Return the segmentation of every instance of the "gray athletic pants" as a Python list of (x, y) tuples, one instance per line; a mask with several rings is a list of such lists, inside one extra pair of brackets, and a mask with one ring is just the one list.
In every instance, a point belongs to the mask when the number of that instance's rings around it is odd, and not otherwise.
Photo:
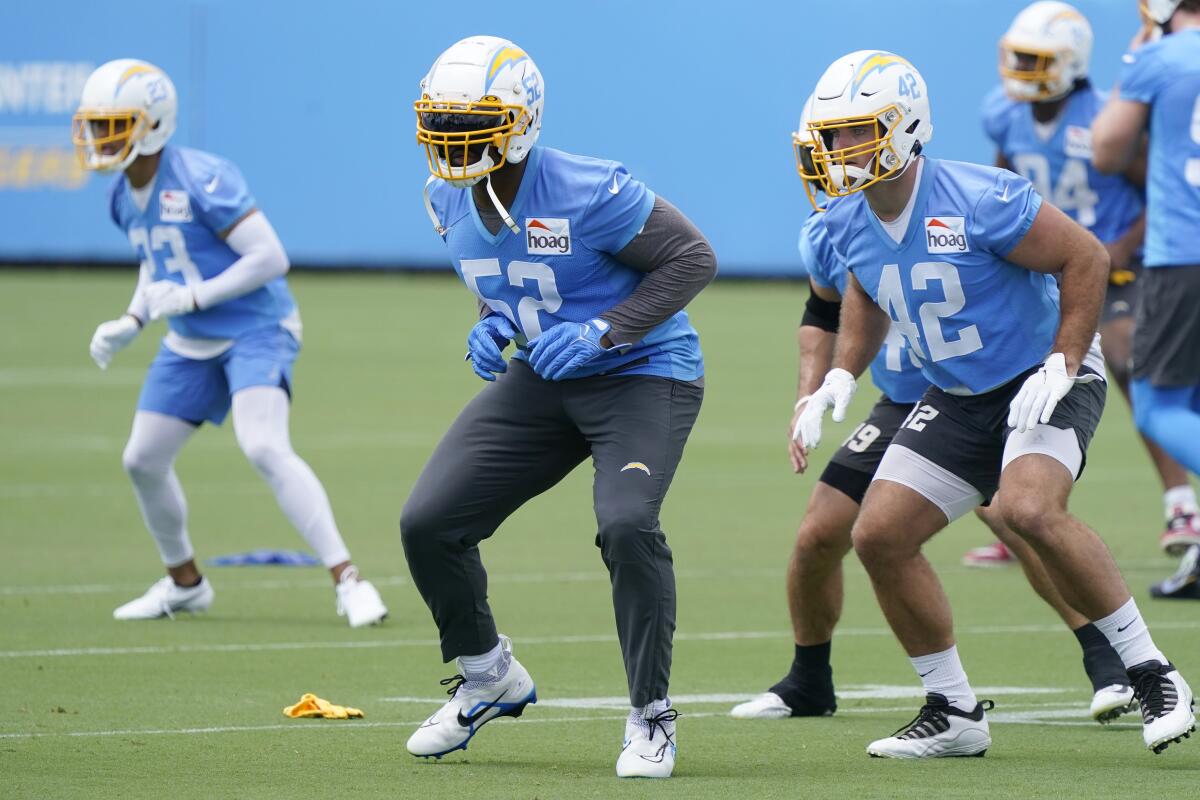
[(400, 516), (401, 536), (411, 574), (439, 628), (443, 660), (486, 652), (498, 643), (496, 628), (487, 600), (487, 579), (477, 546), (522, 504), (555, 485), (590, 454), (594, 465), (594, 505), (598, 528), (596, 543), (610, 574), (617, 629), (627, 675), (631, 705), (638, 707), (667, 696), (676, 605), (672, 555), (659, 524), (660, 508), (701, 405), (702, 387), (654, 376), (603, 376), (558, 382), (543, 381), (524, 362), (512, 360), (509, 369), (470, 402), (447, 431), (416, 482)]

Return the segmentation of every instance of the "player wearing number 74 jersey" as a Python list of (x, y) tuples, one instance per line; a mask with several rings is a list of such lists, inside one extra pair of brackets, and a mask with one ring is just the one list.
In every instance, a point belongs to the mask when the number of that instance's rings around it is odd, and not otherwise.
[[(487, 583), (478, 548), (517, 507), (553, 486), (590, 455), (593, 463), (597, 544), (608, 567), (631, 704), (616, 772), (621, 777), (669, 777), (676, 759), (675, 712), (667, 695), (675, 617), (675, 591), (671, 554), (659, 524), (659, 511), (701, 404), (703, 367), (698, 338), (682, 308), (715, 275), (715, 256), (702, 235), (679, 211), (635, 179), (619, 164), (536, 146), (544, 103), (543, 78), (526, 52), (507, 40), (483, 36), (462, 40), (440, 55), (421, 85), (416, 128), (432, 174), (426, 185), (427, 212), (447, 245), (455, 269), (480, 303), (481, 317), (468, 336), (468, 358), (475, 373), (490, 383), (463, 409), (426, 464), (402, 511), (401, 532), (410, 571), (439, 628), (443, 660), (458, 659), (462, 681), (452, 688), (452, 698), (408, 739), (408, 750), (416, 756), (439, 757), (466, 746), (479, 727), (498, 716), (519, 716), (536, 698), (533, 680), (496, 629), (487, 601)], [(501, 353), (511, 341), (518, 349), (508, 362)]]
[[(1067, 513), (1067, 501), (1104, 404), (1104, 364), (1094, 337), (1109, 266), (1106, 251), (1091, 234), (1039, 197), (1027, 180), (1005, 170), (934, 159), (921, 154), (934, 131), (925, 81), (906, 59), (890, 53), (859, 50), (832, 63), (818, 83), (809, 125), (814, 162), (827, 194), (845, 198), (831, 204), (826, 224), (832, 246), (850, 270), (832, 368), (796, 423), (807, 448), (819, 444), (823, 414), (832, 407), (839, 422), (855, 388), (855, 377), (868, 366), (892, 324), (899, 329), (932, 385), (885, 451), (851, 533), (889, 624), (906, 650), (927, 694), (926, 703), (910, 725), (867, 746), (872, 756), (904, 758), (981, 755), (992, 744), (984, 709), (971, 688), (956, 649), (949, 603), (920, 547), (947, 524), (998, 493), (1004, 521), (1036, 550), (1059, 593), (1102, 632), (1122, 659), (1142, 709), (1145, 745), (1157, 752), (1194, 728), (1190, 688), (1154, 643), (1108, 550), (1095, 533)], [(1061, 272), (1061, 297), (1053, 275)]]
[(220, 424), (232, 407), (235, 435), (244, 453), (271, 486), (281, 509), (332, 573), (339, 612), (354, 628), (379, 622), (388, 613), (372, 584), (360, 580), (336, 525), (326, 493), (312, 470), (292, 449), (288, 428), (293, 363), (300, 348), (300, 319), (284, 278), (289, 261), (270, 223), (257, 208), (238, 169), (225, 160), (203, 152), (168, 145), (178, 113), (175, 88), (166, 74), (147, 62), (123, 59), (102, 64), (87, 80), (73, 124), (73, 139), (84, 168), (105, 172), (124, 171), (111, 186), (109, 211), (114, 222), (126, 233), (141, 263), (136, 290), (124, 316), (99, 325), (91, 343), (91, 356), (103, 370), (149, 321), (166, 318), (168, 331), (145, 379), (123, 459), (144, 518), (168, 573), (144, 594), (113, 611), (118, 620), (146, 619), (208, 609), (214, 589), (197, 569), (187, 527), (186, 502), (172, 462), (203, 421)]

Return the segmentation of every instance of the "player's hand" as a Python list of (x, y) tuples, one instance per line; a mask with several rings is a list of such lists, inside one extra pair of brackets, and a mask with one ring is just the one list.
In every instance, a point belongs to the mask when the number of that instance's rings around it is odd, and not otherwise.
[(555, 325), (530, 342), (532, 348), (529, 358), (530, 365), (538, 375), (547, 380), (557, 381), (570, 377), (579, 368), (607, 352), (601, 340), (611, 329), (611, 325), (602, 319), (596, 318), (584, 323), (567, 322)]
[(471, 330), (467, 338), (468, 353), (466, 358), (471, 362), (474, 372), (481, 378), (487, 381), (497, 380), (495, 374), (507, 372), (507, 364), (501, 352), (516, 335), (515, 328), (507, 318), (499, 314), (493, 313), (480, 320)]
[(798, 400), (795, 405), (794, 412), (788, 427), (788, 446), (789, 456), (794, 473), (803, 474), (807, 467), (807, 455), (801, 445), (793, 438), (799, 417), (811, 396), (806, 395)]
[(811, 395), (798, 417), (792, 435), (793, 441), (799, 444), (805, 453), (820, 446), (822, 421), (825, 411), (832, 408), (832, 418), (835, 423), (844, 421), (847, 409), (856, 391), (856, 380), (847, 370), (836, 368), (828, 372), (820, 388)]
[(167, 280), (160, 280), (152, 283), (143, 290), (143, 296), (147, 306), (149, 318), (152, 321), (167, 317), (171, 317), (193, 312), (198, 309), (194, 294), (190, 287)]
[(116, 352), (127, 346), (139, 334), (141, 327), (140, 322), (129, 313), (119, 318), (101, 323), (95, 331), (90, 344), (90, 355), (100, 369), (106, 369)]
[(1011, 401), (1007, 424), (1021, 433), (1038, 425), (1048, 423), (1057, 405), (1076, 383), (1086, 383), (1100, 378), (1093, 374), (1072, 378), (1067, 372), (1064, 353), (1052, 353), (1038, 371), (1027, 378), (1017, 395)]

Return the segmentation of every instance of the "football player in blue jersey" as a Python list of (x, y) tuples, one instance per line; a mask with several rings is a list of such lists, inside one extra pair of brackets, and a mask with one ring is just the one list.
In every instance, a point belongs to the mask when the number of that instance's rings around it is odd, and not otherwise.
[[(1140, 5), (1148, 26), (1136, 37), (1123, 62), (1116, 89), (1092, 126), (1095, 168), (1117, 174), (1137, 159), (1145, 132), (1149, 133), (1146, 243), (1133, 347), (1133, 401), (1135, 422), (1141, 430), (1194, 473), (1200, 472), (1200, 269), (1200, 0), (1147, 0)], [(1190, 549), (1175, 576), (1151, 588), (1153, 596), (1200, 598), (1199, 549)]]
[[(497, 629), (487, 602), (487, 583), (478, 548), (517, 507), (553, 486), (590, 455), (594, 469), (596, 541), (609, 574), (632, 706), (615, 772), (621, 777), (670, 777), (676, 757), (675, 718), (668, 691), (676, 603), (672, 557), (659, 523), (660, 509), (701, 404), (703, 364), (697, 336), (683, 308), (716, 274), (716, 257), (700, 232), (680, 212), (615, 163), (538, 146), (546, 85), (530, 56), (510, 41), (479, 35), (458, 42), (439, 56), (421, 84), (416, 133), (432, 173), (425, 187), (426, 209), (448, 248), (454, 268), (479, 302), (480, 318), (467, 337), (468, 359), (474, 372), (488, 383), (449, 428), (412, 489), (401, 516), (402, 539), (410, 571), (438, 626), (444, 661), (457, 659), (461, 678), (451, 689), (452, 698), (412, 735), (406, 746), (413, 755), (438, 757), (465, 746), (480, 726), (498, 716), (518, 716), (536, 696), (534, 683)], [(517, 349), (507, 361), (502, 353), (511, 341)]]
[(235, 165), (211, 154), (167, 144), (176, 126), (177, 94), (167, 74), (144, 61), (121, 59), (103, 64), (87, 79), (73, 124), (73, 139), (84, 168), (104, 172), (122, 171), (108, 194), (111, 219), (127, 236), (140, 262), (138, 281), (125, 315), (99, 325), (90, 344), (91, 356), (102, 369), (152, 321), (166, 319), (167, 333), (145, 379), (123, 459), (142, 513), (168, 573), (141, 596), (114, 610), (116, 619), (147, 619), (208, 609), (214, 590), (197, 568), (188, 532), (186, 499), (172, 464), (183, 446), (204, 421), (220, 424), (232, 408), (235, 434), (241, 449), (273, 490), (281, 509), (333, 575), (338, 611), (354, 628), (379, 622), (388, 613), (373, 585), (360, 579), (336, 525), (326, 493), (312, 470), (291, 448), (288, 424), (293, 363), (300, 348), (300, 318), (284, 277), (290, 265), (285, 251)]
[[(731, 709), (734, 718), (755, 719), (831, 715), (836, 709), (831, 663), (831, 640), (843, 606), (843, 559), (851, 547), (851, 531), (865, 493), (889, 443), (930, 385), (898, 330), (893, 325), (870, 367), (873, 383), (883, 394), (868, 416), (839, 447), (813, 487), (789, 560), (786, 587), (795, 645), (790, 671), (767, 691)], [(806, 454), (795, 436), (799, 414), (830, 368), (838, 330), (840, 305), (849, 274), (833, 249), (825, 225), (827, 214), (812, 213), (802, 227), (799, 244), (800, 262), (809, 275), (810, 293), (798, 333), (800, 356), (798, 395), (788, 432), (789, 454), (794, 472), (803, 473), (807, 467)], [(1033, 588), (1059, 615), (1076, 636), (1083, 652), (1083, 665), (1094, 690), (1088, 712), (1103, 725), (1132, 710), (1133, 693), (1120, 658), (1100, 631), (1068, 605), (1049, 580), (1038, 556), (1001, 522), (993, 522), (998, 536), (1012, 545)], [(798, 171), (815, 210), (819, 212), (820, 183), (811, 156), (812, 143), (806, 129), (812, 103), (810, 96), (793, 140)]]
[(1145, 745), (1156, 753), (1194, 729), (1190, 688), (1155, 644), (1108, 550), (1096, 534), (1067, 512), (1067, 501), (1104, 404), (1104, 365), (1095, 336), (1109, 267), (1107, 252), (1095, 237), (1039, 196), (1027, 180), (1005, 170), (931, 158), (922, 154), (934, 133), (927, 87), (919, 72), (903, 57), (880, 51), (857, 51), (834, 61), (817, 84), (811, 122), (814, 162), (827, 194), (843, 198), (830, 205), (826, 226), (834, 251), (849, 268), (832, 368), (796, 421), (804, 449), (819, 445), (823, 415), (832, 407), (834, 421), (843, 420), (860, 374), (875, 356), (891, 325), (898, 328), (931, 385), (885, 451), (852, 530), (853, 545), (868, 573), (883, 611), (925, 688), (927, 701), (910, 725), (867, 746), (872, 756), (904, 758), (981, 755), (992, 744), (984, 709), (971, 688), (956, 649), (949, 603), (921, 548), (937, 531), (997, 493), (1003, 520), (1033, 547), (1062, 597), (1101, 631), (1120, 656), (1141, 705)]
[[(1087, 79), (1093, 38), (1088, 19), (1067, 3), (1048, 0), (1031, 4), (1016, 17), (1000, 43), (1002, 84), (989, 95), (983, 105), (983, 126), (997, 148), (996, 166), (1015, 171), (1030, 180), (1039, 194), (1048, 199), (1099, 238), (1109, 252), (1111, 268), (1100, 328), (1102, 349), (1109, 371), (1124, 396), (1128, 399), (1133, 318), (1144, 230), (1142, 194), (1145, 172), (1145, 159), (1138, 157), (1119, 175), (1104, 175), (1091, 166), (1090, 124), (1103, 106), (1106, 94), (1093, 88)], [(1186, 470), (1150, 439), (1142, 437), (1162, 482), (1166, 528), (1159, 543), (1168, 552), (1179, 553), (1200, 540), (1200, 516)], [(968, 565), (989, 565), (1000, 560), (1004, 546), (1000, 544), (970, 552), (964, 560)]]

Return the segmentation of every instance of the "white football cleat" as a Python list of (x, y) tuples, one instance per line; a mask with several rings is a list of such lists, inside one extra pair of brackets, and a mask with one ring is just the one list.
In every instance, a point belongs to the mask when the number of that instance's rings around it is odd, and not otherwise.
[(973, 756), (983, 756), (991, 743), (989, 728), (984, 712), (995, 705), (989, 700), (978, 703), (972, 712), (965, 712), (949, 704), (944, 696), (930, 692), (926, 697), (926, 702), (914, 720), (889, 737), (872, 742), (867, 748), (867, 753), (873, 757), (908, 759)]
[(511, 654), (511, 640), (501, 635), (502, 654), (500, 662), (486, 678), (481, 680), (468, 680), (461, 674), (462, 666), (459, 660), (460, 674), (440, 682), (449, 686), (448, 693), (452, 698), (421, 725), (407, 741), (407, 750), (415, 756), (439, 758), (455, 750), (466, 749), (469, 741), (484, 724), (500, 716), (520, 717), (528, 703), (537, 703), (536, 688), (528, 672)]
[(772, 692), (765, 692), (753, 698), (734, 707), (730, 712), (730, 716), (739, 719), (775, 719), (792, 717), (793, 711), (783, 700), (780, 696)]
[(353, 576), (343, 578), (335, 587), (338, 615), (346, 617), (351, 628), (357, 628), (380, 623), (386, 618), (388, 611), (375, 587), (369, 581), (358, 579), (356, 570)]
[(113, 611), (113, 618), (119, 620), (138, 620), (155, 619), (166, 616), (173, 619), (176, 613), (183, 612), (196, 613), (208, 610), (213, 600), (214, 592), (210, 583), (203, 576), (197, 585), (192, 587), (179, 587), (170, 576), (165, 576), (153, 584), (143, 595), (120, 606)]
[(1156, 755), (1166, 749), (1171, 742), (1179, 743), (1195, 730), (1194, 704), (1192, 691), (1173, 665), (1150, 661), (1131, 668), (1128, 672), (1141, 707), (1144, 742)]
[(1096, 691), (1091, 702), (1090, 711), (1092, 718), (1101, 724), (1108, 724), (1123, 715), (1136, 709), (1138, 704), (1132, 687), (1124, 684), (1114, 684), (1100, 689)]
[(671, 778), (676, 758), (676, 719), (678, 714), (674, 709), (668, 708), (652, 717), (646, 719), (640, 710), (631, 712), (625, 730), (623, 747), (616, 764), (617, 777)]

